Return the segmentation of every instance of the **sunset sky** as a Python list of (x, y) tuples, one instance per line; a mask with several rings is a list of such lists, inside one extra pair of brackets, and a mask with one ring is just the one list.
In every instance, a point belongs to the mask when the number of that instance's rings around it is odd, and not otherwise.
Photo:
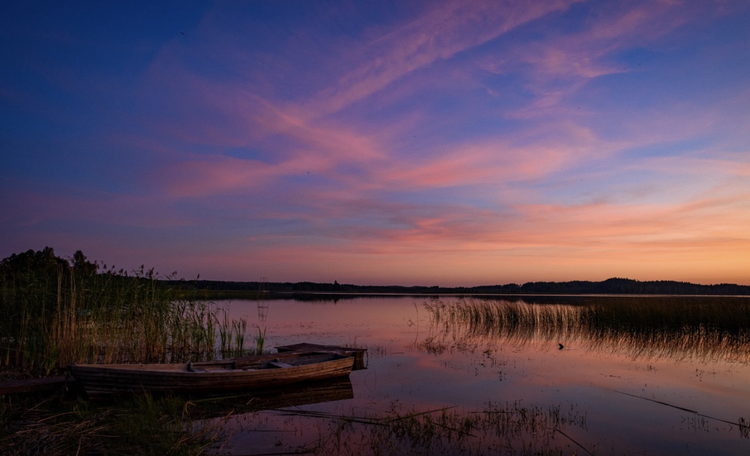
[(302, 281), (368, 284), (467, 286), (541, 281), (630, 279), (750, 284), (750, 2), (744, 0), (498, 1), (287, 1), (201, 2), (92, 2), (14, 1), (3, 5), (0, 28), (0, 258), (49, 245), (62, 257), (81, 249), (90, 259), (128, 270), (142, 266), (188, 279)]

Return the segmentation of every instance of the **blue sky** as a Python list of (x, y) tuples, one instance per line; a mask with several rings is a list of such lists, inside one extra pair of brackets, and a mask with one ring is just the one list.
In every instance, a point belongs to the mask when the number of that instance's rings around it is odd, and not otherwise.
[(750, 5), (743, 1), (559, 1), (315, 2), (15, 2), (0, 19), (0, 55), (5, 63), (0, 79), (0, 257), (51, 245), (60, 256), (82, 249), (89, 258), (128, 269), (146, 265), (164, 273), (223, 280), (309, 281), (372, 284), (472, 285), (543, 280), (600, 280), (615, 276), (646, 280), (750, 283), (750, 54)]

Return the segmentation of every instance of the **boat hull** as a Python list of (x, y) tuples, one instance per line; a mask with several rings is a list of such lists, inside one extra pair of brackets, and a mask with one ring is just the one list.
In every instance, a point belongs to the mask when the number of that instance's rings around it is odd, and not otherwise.
[(210, 394), (228, 391), (250, 391), (309, 381), (348, 376), (353, 367), (354, 358), (337, 354), (280, 354), (268, 356), (241, 358), (223, 361), (181, 364), (125, 364), (109, 365), (87, 364), (74, 364), (69, 367), (71, 373), (77, 382), (81, 384), (89, 397), (95, 398), (144, 392), (156, 393), (199, 394)]

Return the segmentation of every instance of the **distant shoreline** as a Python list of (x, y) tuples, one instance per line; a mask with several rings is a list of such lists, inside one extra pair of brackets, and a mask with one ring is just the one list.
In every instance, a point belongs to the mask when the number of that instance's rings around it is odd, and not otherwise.
[(696, 297), (735, 297), (750, 296), (750, 285), (727, 284), (705, 285), (673, 281), (638, 281), (630, 279), (612, 278), (600, 282), (584, 281), (552, 282), (531, 282), (523, 284), (490, 285), (470, 287), (380, 286), (328, 283), (300, 282), (242, 282), (199, 280), (173, 282), (179, 283), (182, 289), (205, 293), (214, 296), (225, 295), (252, 295), (267, 294), (287, 296), (297, 294), (351, 296), (349, 295), (374, 296), (414, 295), (419, 296), (503, 296), (594, 297), (598, 296), (637, 297), (691, 296)]

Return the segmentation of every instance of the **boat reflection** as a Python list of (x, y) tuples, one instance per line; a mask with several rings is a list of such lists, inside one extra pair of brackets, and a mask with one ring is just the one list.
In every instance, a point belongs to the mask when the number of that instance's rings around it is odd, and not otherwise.
[(348, 376), (334, 379), (307, 382), (288, 386), (253, 391), (252, 393), (213, 397), (201, 397), (194, 400), (188, 399), (189, 412), (192, 417), (198, 419), (203, 419), (250, 413), (267, 410), (273, 410), (352, 399), (354, 397), (352, 384)]

